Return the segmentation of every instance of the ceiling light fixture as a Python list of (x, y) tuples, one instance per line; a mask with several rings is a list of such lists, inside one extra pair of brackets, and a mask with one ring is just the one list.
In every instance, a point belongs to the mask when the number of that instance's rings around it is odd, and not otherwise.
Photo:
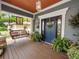
[(41, 0), (37, 0), (36, 3), (36, 10), (39, 11), (41, 10)]

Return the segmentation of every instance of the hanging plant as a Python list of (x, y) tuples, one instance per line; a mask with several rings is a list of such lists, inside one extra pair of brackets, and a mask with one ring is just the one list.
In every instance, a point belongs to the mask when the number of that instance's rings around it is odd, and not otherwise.
[(74, 16), (71, 16), (71, 19), (69, 19), (70, 24), (75, 27), (79, 27), (79, 13)]
[(50, 29), (53, 25), (55, 23), (53, 22), (49, 19), (48, 23), (47, 24), (47, 25)]

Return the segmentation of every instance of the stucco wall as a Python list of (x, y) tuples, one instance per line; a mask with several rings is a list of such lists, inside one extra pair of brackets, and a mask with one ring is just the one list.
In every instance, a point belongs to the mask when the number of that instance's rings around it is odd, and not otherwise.
[[(79, 29), (74, 29), (70, 26), (72, 25), (69, 25), (69, 21), (67, 20), (69, 20), (71, 16), (69, 15), (74, 15), (78, 13), (79, 11), (79, 0), (71, 0), (71, 1), (64, 4), (58, 6), (45, 11), (38, 14), (36, 14), (36, 18), (37, 17), (41, 15), (47, 14), (48, 13), (53, 12), (57, 10), (62, 9), (66, 7), (69, 7), (69, 9), (66, 14), (66, 18), (65, 16), (66, 20), (66, 21), (65, 25), (66, 23), (65, 28), (65, 37), (69, 38), (71, 40), (76, 41), (76, 37), (72, 35), (74, 34), (74, 33), (78, 31), (79, 33)], [(37, 18), (36, 20), (38, 20)], [(52, 15), (52, 17), (53, 17), (53, 16)]]

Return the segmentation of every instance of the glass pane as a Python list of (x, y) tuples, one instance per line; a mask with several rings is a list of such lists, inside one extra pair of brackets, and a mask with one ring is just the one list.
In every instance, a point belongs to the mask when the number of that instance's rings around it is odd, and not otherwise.
[(62, 22), (61, 24), (61, 19), (58, 19), (57, 26), (58, 26), (57, 30), (57, 32), (58, 30), (57, 35), (61, 35), (61, 26)]

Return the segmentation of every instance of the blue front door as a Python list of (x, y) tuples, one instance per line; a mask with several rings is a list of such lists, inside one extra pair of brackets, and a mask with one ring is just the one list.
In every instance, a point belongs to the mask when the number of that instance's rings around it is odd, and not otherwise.
[(49, 25), (49, 21), (47, 21), (49, 20), (45, 21), (45, 35), (44, 33), (45, 37), (45, 40), (46, 42), (51, 43), (53, 39), (57, 38), (56, 37), (56, 20), (51, 20), (50, 23), (51, 21), (51, 25)]

